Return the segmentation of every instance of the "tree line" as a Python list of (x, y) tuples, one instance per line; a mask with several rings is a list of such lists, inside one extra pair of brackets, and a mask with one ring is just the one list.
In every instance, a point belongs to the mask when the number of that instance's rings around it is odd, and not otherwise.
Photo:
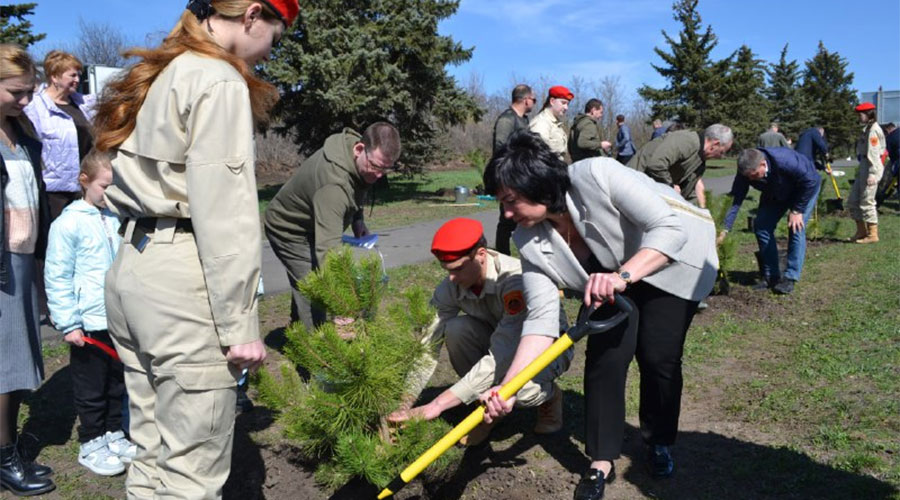
[[(378, 2), (345, 2), (337, 0), (300, 0), (301, 14), (261, 71), (265, 78), (278, 86), (283, 96), (274, 114), (270, 129), (288, 138), (302, 156), (318, 148), (327, 136), (344, 127), (361, 128), (375, 120), (388, 120), (398, 125), (405, 147), (401, 162), (416, 171), (429, 162), (458, 158), (474, 152), (489, 153), (493, 121), (509, 104), (509, 92), (516, 83), (530, 84), (541, 100), (551, 85), (566, 84), (576, 96), (569, 109), (570, 119), (582, 110), (587, 99), (597, 97), (606, 105), (601, 125), (607, 139), (615, 139), (615, 115), (624, 114), (639, 145), (649, 139), (652, 119), (681, 122), (687, 127), (699, 129), (717, 121), (733, 127), (738, 148), (755, 145), (756, 137), (774, 120), (790, 138), (809, 126), (822, 125), (832, 147), (851, 148), (857, 129), (852, 107), (858, 102), (846, 60), (820, 42), (816, 54), (802, 65), (789, 57), (786, 44), (777, 63), (766, 63), (744, 44), (720, 61), (710, 57), (719, 40), (709, 25), (704, 26), (695, 0), (677, 0), (673, 5), (673, 16), (682, 26), (676, 38), (662, 31), (667, 47), (653, 49), (663, 63), (650, 65), (668, 82), (663, 88), (639, 87), (637, 99), (628, 100), (618, 75), (578, 75), (563, 83), (550, 74), (531, 79), (512, 76), (509, 88), (489, 95), (484, 90), (483, 77), (475, 73), (463, 84), (448, 74), (446, 67), (468, 61), (476, 48), (464, 47), (450, 36), (438, 34), (438, 22), (457, 13), (458, 0), (382, 0)], [(112, 24), (79, 21), (80, 36), (63, 49), (72, 52), (86, 64), (125, 65), (120, 53), (133, 42)], [(33, 14), (35, 3), (0, 6), (0, 42), (12, 42), (27, 47), (43, 39), (45, 34), (35, 34), (27, 17)], [(149, 34), (146, 43), (160, 35)]]

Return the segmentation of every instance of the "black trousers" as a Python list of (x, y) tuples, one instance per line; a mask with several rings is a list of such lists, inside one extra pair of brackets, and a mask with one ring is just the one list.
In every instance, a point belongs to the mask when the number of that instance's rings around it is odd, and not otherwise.
[[(86, 344), (82, 347), (72, 346), (70, 352), (70, 370), (73, 384), (74, 406), (80, 422), (78, 430), (79, 442), (84, 443), (108, 432), (114, 432), (122, 429), (122, 403), (125, 390), (123, 367), (121, 362), (113, 360), (109, 355), (92, 345)], [(113, 346), (107, 330), (86, 332), (86, 335)]]
[(514, 220), (504, 216), (503, 207), (501, 203), (499, 217), (495, 235), (495, 249), (499, 252), (507, 255), (511, 255), (510, 241), (512, 233), (516, 229), (516, 224)]
[[(676, 439), (682, 389), (682, 356), (685, 337), (697, 308), (698, 302), (681, 299), (644, 282), (638, 282), (624, 293), (637, 305), (636, 321), (628, 320), (608, 332), (592, 335), (588, 338), (584, 384), (586, 403), (585, 430), (586, 452), (593, 460), (614, 460), (620, 456), (624, 434), (625, 416), (625, 384), (629, 365), (633, 356), (637, 359), (640, 370), (640, 409), (639, 414), (642, 436), (646, 444), (672, 445)], [(610, 317), (617, 311), (611, 306), (605, 306), (594, 314), (595, 319)]]

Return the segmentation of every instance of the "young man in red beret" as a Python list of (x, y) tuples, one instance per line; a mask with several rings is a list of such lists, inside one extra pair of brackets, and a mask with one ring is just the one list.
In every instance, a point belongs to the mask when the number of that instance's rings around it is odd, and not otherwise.
[(541, 110), (529, 123), (529, 130), (541, 137), (554, 153), (562, 159), (566, 161), (568, 137), (567, 122), (565, 117), (570, 101), (574, 98), (574, 94), (564, 86), (552, 86)]
[[(446, 344), (451, 364), (461, 379), (427, 404), (410, 409), (401, 409), (388, 416), (389, 421), (397, 423), (413, 417), (434, 419), (450, 408), (476, 401), (480, 394), (501, 381), (515, 354), (521, 334), (522, 324), (527, 315), (519, 260), (488, 249), (480, 221), (464, 218), (458, 218), (447, 222), (435, 234), (431, 250), (448, 274), (433, 293), (432, 304), (437, 310), (437, 316), (423, 342), (434, 345), (434, 351), (421, 370), (410, 379), (410, 398), (417, 396), (426, 385), (436, 366), (441, 344)], [(538, 407), (538, 417), (534, 432), (541, 434), (554, 433), (562, 428), (562, 393), (554, 380), (568, 369), (573, 353), (571, 348), (517, 392), (517, 404), (523, 407)], [(465, 444), (472, 446), (486, 440), (492, 426), (482, 423), (468, 435)], [(561, 331), (566, 329), (565, 316), (561, 310)]]

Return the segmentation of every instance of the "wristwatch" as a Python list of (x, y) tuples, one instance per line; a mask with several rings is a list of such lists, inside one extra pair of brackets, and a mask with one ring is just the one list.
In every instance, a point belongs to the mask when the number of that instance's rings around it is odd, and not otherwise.
[(628, 285), (632, 284), (632, 281), (630, 273), (626, 271), (621, 271), (616, 273), (619, 277), (622, 280)]

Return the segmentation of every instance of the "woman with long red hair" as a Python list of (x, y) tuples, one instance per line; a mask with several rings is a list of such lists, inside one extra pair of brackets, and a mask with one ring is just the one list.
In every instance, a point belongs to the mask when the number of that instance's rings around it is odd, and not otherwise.
[(254, 368), (265, 359), (265, 348), (259, 337), (256, 295), (261, 263), (261, 241), (254, 167), (254, 129), (278, 98), (274, 87), (251, 74), (254, 66), (266, 60), (272, 47), (299, 14), (298, 0), (192, 0), (174, 27), (158, 48), (134, 50), (127, 54), (141, 59), (123, 77), (111, 85), (101, 99), (96, 118), (95, 148), (111, 151), (114, 179), (106, 194), (108, 204), (123, 220), (124, 243), (106, 278), (106, 305), (110, 333), (125, 367), (125, 379), (130, 401), (130, 438), (139, 447), (126, 481), (128, 498), (220, 498), (230, 469), (237, 381), (243, 368)]

